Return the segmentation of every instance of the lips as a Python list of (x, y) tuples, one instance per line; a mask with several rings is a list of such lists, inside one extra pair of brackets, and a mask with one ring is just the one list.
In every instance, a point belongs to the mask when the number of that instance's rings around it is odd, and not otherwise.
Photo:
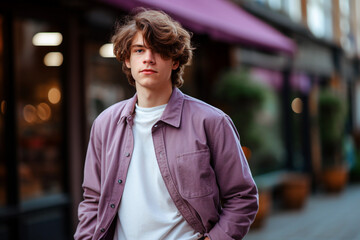
[(152, 69), (144, 69), (140, 71), (141, 73), (148, 74), (152, 74), (158, 72)]

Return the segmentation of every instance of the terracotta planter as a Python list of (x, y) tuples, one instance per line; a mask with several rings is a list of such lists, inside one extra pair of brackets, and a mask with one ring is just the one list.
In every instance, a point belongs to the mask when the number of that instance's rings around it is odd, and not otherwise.
[(341, 192), (345, 187), (347, 183), (348, 179), (348, 171), (345, 167), (341, 166), (339, 167), (334, 167), (327, 169), (323, 170), (322, 176), (322, 180), (325, 190), (329, 192), (335, 192), (333, 193)]
[(288, 174), (284, 179), (284, 181), (282, 185), (282, 199), (284, 207), (290, 209), (301, 209), (305, 204), (307, 200), (310, 190), (310, 181), (308, 176), (307, 175), (299, 174)]
[(252, 225), (251, 228), (260, 228), (264, 225), (272, 207), (272, 199), (271, 192), (266, 190), (264, 191), (259, 191), (259, 209), (257, 214), (255, 220)]

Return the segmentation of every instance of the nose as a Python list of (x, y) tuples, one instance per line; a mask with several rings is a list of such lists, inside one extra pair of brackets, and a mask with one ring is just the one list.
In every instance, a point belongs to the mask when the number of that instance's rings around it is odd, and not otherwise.
[(147, 49), (145, 53), (144, 59), (144, 63), (150, 64), (154, 64), (155, 63), (155, 59), (153, 51), (149, 49)]

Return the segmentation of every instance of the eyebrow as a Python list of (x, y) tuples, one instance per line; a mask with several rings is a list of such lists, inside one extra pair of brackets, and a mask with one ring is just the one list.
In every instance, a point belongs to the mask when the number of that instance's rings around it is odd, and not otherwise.
[(133, 44), (135, 45), (131, 45), (131, 48), (139, 47), (141, 48), (145, 48), (147, 47), (141, 44)]

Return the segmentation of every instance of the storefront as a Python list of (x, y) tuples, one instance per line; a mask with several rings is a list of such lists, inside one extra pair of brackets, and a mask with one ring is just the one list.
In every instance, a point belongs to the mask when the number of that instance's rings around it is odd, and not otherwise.
[[(118, 62), (113, 58), (107, 58), (100, 55), (100, 48), (109, 41), (109, 34), (115, 19), (111, 11), (105, 12), (91, 5), (73, 6), (58, 3), (51, 7), (39, 4), (25, 5), (12, 4), (1, 6), (0, 17), (0, 100), (1, 104), (0, 123), (0, 239), (68, 239), (72, 236), (76, 222), (76, 208), (82, 193), (81, 186), (84, 156), (86, 151), (88, 131), (94, 118), (107, 106), (132, 95), (134, 91), (127, 83), (126, 78), (121, 72)], [(104, 21), (103, 16), (107, 16), (108, 21)]]
[[(130, 10), (125, 8), (115, 8), (110, 5), (99, 2), (78, 1), (77, 3), (68, 3), (57, 1), (51, 6), (36, 1), (32, 4), (0, 4), (0, 11), (0, 183), (0, 239), (71, 239), (77, 221), (76, 208), (82, 197), (81, 188), (83, 169), (89, 131), (93, 120), (103, 109), (134, 94), (134, 88), (129, 86), (118, 62), (101, 51), (109, 43), (114, 22)], [(230, 65), (230, 45), (241, 42), (257, 47), (292, 53), (294, 47), (290, 40), (283, 38), (289, 44), (281, 50), (281, 43), (274, 47), (265, 42), (251, 41), (250, 35), (243, 39), (238, 35), (233, 36), (216, 32), (217, 27), (208, 32), (209, 27), (204, 22), (193, 29), (195, 33), (194, 39), (199, 45), (193, 64), (184, 75), (189, 80), (184, 86), (184, 91), (206, 100), (212, 99), (206, 87), (208, 79), (214, 78), (224, 68)], [(260, 26), (276, 39), (282, 39), (281, 34), (256, 22)], [(184, 21), (184, 16), (173, 14)], [(186, 22), (191, 25), (197, 19)], [(207, 14), (204, 19), (210, 24)]]

